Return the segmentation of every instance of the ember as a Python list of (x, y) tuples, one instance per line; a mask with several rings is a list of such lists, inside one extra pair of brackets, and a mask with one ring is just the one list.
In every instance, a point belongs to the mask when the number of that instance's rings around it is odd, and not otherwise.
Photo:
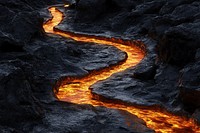
[(85, 77), (81, 78), (73, 79), (67, 78), (64, 82), (59, 88), (59, 92), (57, 93), (57, 97), (61, 100), (70, 102), (78, 104), (90, 104), (94, 106), (104, 106), (109, 108), (120, 109), (125, 110), (137, 116), (145, 121), (148, 127), (153, 129), (157, 132), (179, 132), (177, 133), (184, 132), (200, 132), (200, 128), (196, 125), (194, 121), (178, 116), (176, 116), (167, 112), (163, 112), (158, 110), (146, 109), (139, 108), (131, 106), (125, 106), (125, 104), (109, 103), (103, 102), (99, 100), (94, 100), (92, 95), (89, 89), (89, 87), (97, 82), (97, 81), (104, 80), (110, 77), (112, 74), (124, 71), (125, 70), (138, 64), (142, 60), (144, 56), (144, 52), (142, 50), (135, 46), (136, 42), (117, 40), (119, 39), (110, 39), (85, 35), (64, 32), (60, 30), (54, 30), (54, 27), (58, 25), (62, 21), (63, 17), (63, 13), (58, 10), (54, 7), (53, 7), (48, 10), (52, 13), (53, 18), (45, 23), (43, 27), (44, 27), (45, 32), (60, 35), (64, 37), (73, 39), (80, 42), (89, 42), (108, 45), (111, 45), (127, 53), (127, 57), (126, 61), (122, 62), (122, 63), (100, 71), (91, 73)]

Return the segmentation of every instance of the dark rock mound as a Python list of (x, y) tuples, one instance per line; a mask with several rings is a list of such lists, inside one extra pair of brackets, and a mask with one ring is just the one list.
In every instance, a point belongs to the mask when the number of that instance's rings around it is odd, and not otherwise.
[(198, 107), (200, 106), (200, 74), (200, 61), (197, 62), (190, 65), (185, 66), (183, 70), (182, 71), (181, 70), (182, 74), (180, 81), (180, 86), (179, 84), (180, 90), (180, 98), (183, 102), (187, 106), (191, 108)]
[[(152, 28), (149, 33), (152, 36), (158, 40), (158, 53), (159, 57), (161, 60), (171, 64), (182, 66), (194, 60), (196, 49), (200, 47), (200, 42), (199, 38), (200, 32), (200, 25), (198, 20), (199, 18), (200, 7), (200, 3), (196, 1), (197, 2), (191, 1), (180, 1), (174, 2), (170, 1), (165, 5), (175, 5), (172, 9), (168, 9), (171, 11), (162, 11), (161, 16), (158, 16), (153, 19), (154, 23), (154, 28)], [(155, 34), (153, 36), (152, 33), (152, 29), (154, 29)]]
[(1, 62), (0, 69), (0, 108), (1, 106), (0, 113), (0, 124), (3, 125), (8, 125), (12, 127), (15, 127), (18, 122), (41, 118), (43, 114), (43, 111), (38, 102), (34, 97), (32, 92), (30, 83), (26, 78), (22, 69), (12, 66), (14, 65), (2, 64)]
[(150, 80), (154, 79), (155, 75), (156, 75), (156, 71), (157, 67), (154, 62), (156, 61), (152, 58), (151, 57), (151, 61), (144, 60), (142, 64), (137, 67), (136, 67), (133, 77), (137, 79), (144, 80)]
[(8, 8), (8, 7), (0, 5), (0, 30), (0, 51), (5, 52), (15, 51), (18, 52), (23, 51), (23, 46), (29, 42), (33, 39), (41, 36), (43, 32), (42, 27), (43, 20), (39, 15), (39, 14), (33, 11), (28, 12), (26, 11), (16, 12), (13, 10)]
[(197, 0), (175, 0), (177, 1), (171, 0), (167, 0), (163, 7), (161, 8), (160, 13), (162, 15), (171, 13), (175, 10), (174, 9), (181, 5), (190, 4), (195, 1)]
[(194, 60), (196, 51), (196, 49), (200, 47), (200, 35), (200, 23), (190, 23), (188, 24), (184, 24), (171, 28), (166, 32), (164, 36), (160, 42), (158, 47), (159, 51), (159, 54), (160, 58), (167, 62), (178, 65), (183, 65)]
[(81, 0), (77, 3), (76, 10), (76, 20), (82, 22), (86, 21), (84, 22), (90, 21), (90, 22), (101, 18), (105, 15), (109, 14), (113, 12), (118, 12), (123, 9), (124, 10), (130, 10), (139, 2), (135, 2), (130, 0), (125, 0), (122, 2), (119, 0)]
[(80, 0), (77, 5), (77, 6), (76, 10), (77, 8), (76, 20), (79, 21), (89, 21), (87, 20), (91, 21), (97, 18), (101, 13), (105, 12), (106, 8), (105, 4), (106, 2), (106, 0)]
[(138, 12), (142, 15), (143, 14), (157, 14), (160, 10), (162, 7), (164, 3), (164, 0), (160, 0), (162, 1), (152, 1), (140, 4), (141, 5), (136, 6), (135, 10), (132, 11), (137, 12)]

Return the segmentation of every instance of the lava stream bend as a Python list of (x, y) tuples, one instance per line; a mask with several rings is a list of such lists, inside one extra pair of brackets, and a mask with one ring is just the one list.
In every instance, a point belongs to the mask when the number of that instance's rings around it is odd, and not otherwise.
[(72, 79), (68, 78), (59, 88), (59, 91), (57, 95), (60, 100), (74, 103), (79, 104), (90, 104), (94, 106), (104, 106), (109, 108), (120, 109), (127, 111), (137, 116), (145, 121), (148, 127), (153, 129), (157, 132), (162, 132), (164, 133), (169, 132), (173, 132), (181, 133), (185, 132), (190, 133), (194, 132), (195, 133), (200, 132), (200, 128), (196, 125), (194, 121), (178, 116), (166, 112), (162, 112), (158, 110), (151, 110), (138, 108), (131, 106), (127, 106), (119, 104), (113, 103), (108, 103), (93, 99), (92, 95), (89, 89), (89, 87), (98, 81), (107, 79), (113, 74), (123, 71), (138, 64), (142, 60), (144, 56), (143, 52), (133, 44), (121, 41), (113, 41), (112, 39), (101, 37), (97, 37), (72, 33), (68, 33), (60, 30), (54, 30), (54, 27), (58, 25), (63, 19), (63, 13), (54, 7), (48, 8), (52, 15), (52, 18), (43, 25), (45, 32), (60, 35), (67, 38), (70, 38), (76, 41), (83, 42), (89, 42), (108, 45), (111, 45), (127, 53), (127, 60), (122, 63), (117, 65), (113, 67), (104, 69), (97, 72), (94, 72), (82, 78)]

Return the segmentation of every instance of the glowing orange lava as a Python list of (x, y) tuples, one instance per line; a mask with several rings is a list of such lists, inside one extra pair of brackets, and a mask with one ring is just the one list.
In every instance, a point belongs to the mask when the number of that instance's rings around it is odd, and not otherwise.
[(157, 132), (168, 133), (174, 132), (181, 133), (200, 133), (200, 128), (196, 125), (194, 121), (178, 116), (165, 112), (157, 110), (148, 109), (144, 109), (131, 106), (125, 106), (125, 104), (109, 103), (103, 102), (99, 100), (94, 100), (92, 95), (89, 89), (89, 87), (98, 81), (107, 79), (113, 74), (123, 71), (138, 64), (144, 57), (144, 53), (138, 48), (134, 46), (134, 42), (129, 41), (125, 41), (100, 37), (97, 37), (66, 32), (59, 30), (54, 30), (54, 27), (58, 25), (62, 21), (63, 17), (63, 13), (58, 10), (54, 7), (49, 9), (53, 17), (47, 22), (43, 26), (45, 32), (60, 35), (64, 37), (73, 39), (80, 42), (89, 42), (108, 45), (111, 45), (127, 53), (127, 57), (126, 61), (122, 62), (119, 64), (96, 72), (92, 72), (92, 73), (82, 78), (75, 79), (71, 78), (66, 79), (63, 83), (59, 88), (59, 92), (57, 93), (57, 97), (61, 100), (70, 102), (78, 104), (90, 104), (94, 106), (104, 106), (109, 108), (120, 109), (125, 110), (137, 116), (145, 121), (148, 127), (153, 129)]

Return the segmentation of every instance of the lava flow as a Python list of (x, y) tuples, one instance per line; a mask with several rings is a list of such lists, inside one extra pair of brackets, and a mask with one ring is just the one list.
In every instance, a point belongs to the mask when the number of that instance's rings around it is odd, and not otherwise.
[(111, 45), (127, 53), (127, 57), (126, 61), (122, 62), (119, 64), (99, 71), (93, 72), (86, 76), (81, 78), (67, 78), (64, 82), (59, 88), (59, 93), (58, 91), (57, 96), (60, 100), (80, 104), (90, 104), (94, 106), (104, 106), (108, 108), (121, 109), (129, 112), (137, 116), (145, 121), (148, 127), (153, 129), (157, 132), (161, 132), (164, 133), (168, 132), (187, 133), (195, 133), (200, 132), (200, 128), (195, 123), (193, 120), (189, 120), (183, 117), (173, 115), (165, 111), (165, 112), (157, 110), (147, 109), (143, 109), (132, 106), (124, 106), (127, 104), (117, 104), (116, 102), (110, 103), (103, 102), (99, 100), (94, 100), (89, 87), (98, 81), (107, 79), (113, 74), (123, 71), (138, 64), (144, 57), (144, 53), (132, 43), (124, 41), (115, 40), (107, 38), (101, 37), (97, 37), (72, 33), (68, 33), (60, 30), (54, 30), (54, 27), (58, 25), (63, 19), (63, 13), (54, 7), (52, 7), (48, 10), (52, 13), (52, 18), (43, 25), (45, 32), (60, 35), (67, 38), (70, 38), (76, 41), (82, 42), (95, 43), (107, 45)]

